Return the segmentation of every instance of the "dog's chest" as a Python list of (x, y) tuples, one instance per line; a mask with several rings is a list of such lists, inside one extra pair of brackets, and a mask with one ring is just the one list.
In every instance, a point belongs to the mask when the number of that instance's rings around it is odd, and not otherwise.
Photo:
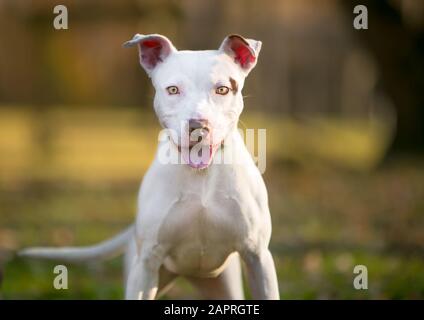
[(170, 246), (168, 264), (173, 264), (171, 268), (180, 273), (190, 273), (194, 272), (205, 273), (213, 272), (223, 264), (230, 253), (236, 250), (237, 246), (245, 238), (247, 229), (242, 209), (233, 196), (219, 190), (210, 190), (210, 192), (200, 193), (186, 193), (172, 207), (165, 218), (159, 231), (159, 241)]

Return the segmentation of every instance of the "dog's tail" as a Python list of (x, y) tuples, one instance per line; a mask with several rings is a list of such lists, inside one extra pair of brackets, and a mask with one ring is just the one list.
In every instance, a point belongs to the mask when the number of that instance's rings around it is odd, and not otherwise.
[(81, 247), (71, 247), (53, 248), (37, 247), (25, 249), (17, 253), (19, 256), (24, 257), (36, 258), (54, 260), (60, 260), (66, 262), (88, 262), (96, 260), (103, 260), (110, 259), (117, 256), (123, 252), (127, 244), (133, 235), (135, 229), (133, 225), (127, 228), (127, 229), (110, 239), (93, 246)]

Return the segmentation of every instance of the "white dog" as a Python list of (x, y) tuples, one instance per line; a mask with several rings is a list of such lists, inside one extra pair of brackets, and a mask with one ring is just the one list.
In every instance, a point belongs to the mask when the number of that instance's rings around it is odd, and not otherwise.
[[(274, 262), (268, 247), (271, 234), (271, 223), (266, 188), (260, 173), (251, 157), (237, 128), (238, 120), (243, 108), (243, 98), (241, 92), (246, 77), (256, 64), (261, 47), (261, 42), (234, 35), (226, 37), (218, 50), (196, 51), (178, 51), (165, 36), (136, 34), (133, 39), (125, 43), (125, 47), (138, 46), (140, 63), (151, 79), (155, 89), (154, 108), (161, 125), (168, 130), (167, 138), (161, 140), (155, 159), (145, 176), (138, 196), (138, 213), (135, 225), (114, 238), (95, 246), (80, 248), (32, 248), (20, 252), (23, 256), (74, 261), (98, 260), (113, 256), (127, 249), (125, 258), (127, 272), (126, 299), (153, 299), (161, 292), (179, 275), (185, 276), (208, 299), (244, 299), (240, 259), (245, 263), (249, 285), (254, 299), (280, 299)], [(181, 164), (164, 163), (164, 155), (171, 153), (181, 155)], [(233, 155), (231, 161), (216, 163), (228, 151)]]

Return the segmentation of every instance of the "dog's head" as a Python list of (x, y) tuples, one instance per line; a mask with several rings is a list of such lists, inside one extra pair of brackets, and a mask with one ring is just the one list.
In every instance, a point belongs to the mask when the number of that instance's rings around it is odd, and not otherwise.
[[(210, 164), (216, 151), (221, 145), (230, 132), (237, 128), (238, 120), (243, 108), (243, 100), (241, 92), (246, 77), (256, 64), (261, 47), (261, 41), (246, 39), (238, 35), (230, 35), (225, 38), (218, 50), (192, 51), (180, 51), (176, 49), (169, 39), (161, 35), (144, 35), (136, 34), (133, 39), (125, 43), (125, 47), (138, 45), (139, 61), (151, 79), (156, 91), (154, 101), (154, 108), (161, 124), (165, 128), (170, 129), (172, 141), (183, 155), (187, 164), (195, 168), (205, 168)], [(194, 146), (199, 144), (203, 145), (200, 149), (201, 160), (194, 161), (191, 150)]]

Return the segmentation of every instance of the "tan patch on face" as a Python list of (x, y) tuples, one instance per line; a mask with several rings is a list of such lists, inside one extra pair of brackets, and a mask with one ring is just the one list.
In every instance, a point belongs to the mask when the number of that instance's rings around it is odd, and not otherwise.
[(234, 79), (230, 77), (229, 80), (231, 85), (231, 89), (234, 95), (235, 94), (238, 92), (238, 85), (236, 81), (235, 79), (234, 81)]

